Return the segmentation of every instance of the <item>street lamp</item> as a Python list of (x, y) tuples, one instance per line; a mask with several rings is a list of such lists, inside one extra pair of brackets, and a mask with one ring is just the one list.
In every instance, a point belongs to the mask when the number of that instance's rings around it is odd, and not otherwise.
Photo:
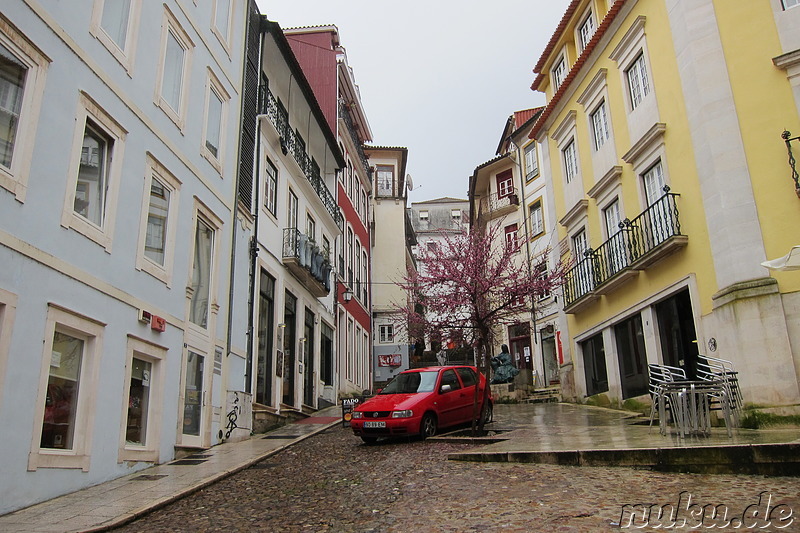
[(793, 175), (791, 177), (794, 182), (796, 194), (800, 197), (800, 176), (797, 171), (796, 166), (796, 161), (792, 152), (791, 142), (794, 141), (800, 140), (800, 136), (796, 137), (791, 137), (791, 133), (786, 129), (781, 135), (785, 142), (787, 148), (789, 164)]
[(353, 292), (348, 288), (346, 288), (342, 295), (343, 301), (346, 303), (351, 301), (353, 297)]

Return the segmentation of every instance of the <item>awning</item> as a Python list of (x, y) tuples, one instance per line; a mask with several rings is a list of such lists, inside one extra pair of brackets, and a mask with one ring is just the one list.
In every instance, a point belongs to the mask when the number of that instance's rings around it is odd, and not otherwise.
[(763, 262), (760, 264), (763, 266), (770, 269), (785, 271), (796, 270), (800, 270), (800, 245), (793, 247), (788, 254), (782, 257), (775, 259)]

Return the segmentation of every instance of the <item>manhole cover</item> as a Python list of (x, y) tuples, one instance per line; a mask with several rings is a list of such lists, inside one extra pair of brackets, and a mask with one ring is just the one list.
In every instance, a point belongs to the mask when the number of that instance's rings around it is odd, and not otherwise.
[(166, 475), (139, 475), (141, 476), (134, 477), (133, 480), (138, 481), (154, 481), (168, 476)]
[(186, 466), (198, 465), (204, 463), (205, 461), (206, 460), (186, 459), (181, 459), (170, 463), (171, 465)]

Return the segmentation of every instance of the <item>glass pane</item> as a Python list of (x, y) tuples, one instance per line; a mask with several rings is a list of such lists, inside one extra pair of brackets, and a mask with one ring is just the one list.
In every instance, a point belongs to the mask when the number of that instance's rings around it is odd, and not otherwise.
[(189, 351), (187, 362), (184, 407), (183, 434), (199, 436), (200, 434), (202, 409), (203, 377), (203, 373), (204, 357), (202, 355)]
[(190, 321), (195, 324), (204, 328), (207, 328), (210, 290), (210, 274), (214, 231), (204, 222), (198, 219), (196, 231), (194, 261), (192, 281), (192, 296), (190, 312)]
[(222, 114), (222, 101), (215, 91), (211, 90), (209, 97), (207, 121), (206, 145), (207, 149), (211, 152), (214, 157), (219, 158), (220, 133)]
[(185, 51), (172, 31), (168, 31), (161, 95), (170, 107), (177, 112), (180, 112), (181, 93)]
[(10, 169), (19, 119), (27, 70), (8, 49), (0, 45), (0, 164)]
[(78, 177), (74, 202), (74, 211), (98, 226), (103, 227), (106, 195), (108, 186), (107, 174), (107, 163), (111, 142), (87, 120), (82, 146)]
[(127, 34), (128, 21), (130, 9), (130, 0), (104, 0), (101, 26), (117, 45), (124, 51), (126, 42)]
[(224, 38), (227, 39), (228, 37), (229, 13), (230, 9), (230, 0), (217, 0), (216, 6), (215, 23), (216, 27)]
[(145, 445), (150, 391), (152, 364), (148, 362), (133, 357), (129, 393), (129, 401), (127, 419), (126, 442), (133, 444)]
[(76, 418), (79, 383), (84, 345), (84, 340), (56, 331), (53, 340), (44, 416), (40, 447), (45, 448), (72, 449)]
[(168, 218), (168, 213), (170, 197), (170, 191), (157, 179), (153, 177), (151, 185), (150, 202), (147, 223), (147, 229), (144, 255), (160, 265), (164, 266), (165, 254), (166, 234)]

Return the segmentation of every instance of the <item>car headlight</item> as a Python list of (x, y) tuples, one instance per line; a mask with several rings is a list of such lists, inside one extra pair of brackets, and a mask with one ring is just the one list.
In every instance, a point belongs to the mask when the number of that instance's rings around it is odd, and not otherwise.
[(413, 411), (411, 410), (402, 410), (400, 411), (394, 411), (392, 414), (392, 418), (405, 418), (412, 417), (413, 415)]
[(359, 419), (363, 418), (363, 413), (361, 412), (356, 411), (352, 412), (352, 418), (355, 419)]

